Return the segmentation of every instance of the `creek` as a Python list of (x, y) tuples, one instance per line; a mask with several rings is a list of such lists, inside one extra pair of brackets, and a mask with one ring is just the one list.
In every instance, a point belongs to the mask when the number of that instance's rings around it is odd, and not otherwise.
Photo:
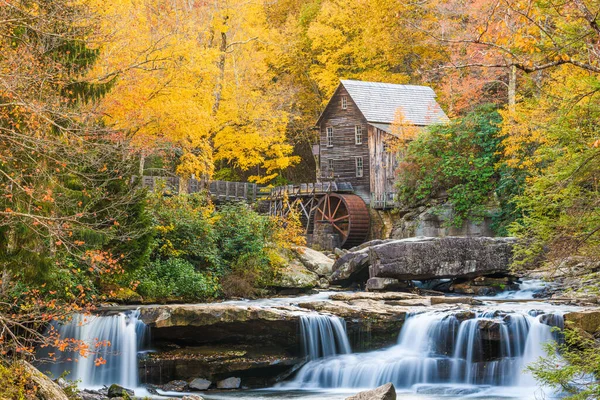
[[(483, 304), (472, 307), (455, 306), (442, 308), (411, 307), (399, 332), (396, 344), (372, 351), (354, 352), (347, 333), (345, 320), (337, 316), (299, 308), (296, 304), (314, 301), (328, 301), (331, 291), (308, 296), (222, 303), (237, 307), (253, 306), (265, 309), (283, 307), (298, 314), (298, 343), (307, 362), (287, 379), (267, 389), (201, 393), (205, 399), (343, 399), (362, 390), (392, 382), (403, 399), (420, 400), (475, 398), (496, 399), (533, 399), (541, 395), (551, 398), (560, 396), (546, 388), (540, 388), (526, 369), (527, 365), (545, 355), (545, 343), (561, 339), (558, 329), (563, 327), (564, 313), (580, 310), (577, 306), (558, 305), (531, 298), (533, 283), (527, 283), (523, 292), (499, 296), (502, 302), (497, 302), (492, 298), (483, 298)], [(75, 316), (71, 323), (56, 326), (62, 336), (86, 340), (109, 340), (112, 346), (100, 350), (100, 355), (107, 360), (106, 365), (95, 366), (91, 357), (52, 365), (51, 372), (55, 376), (70, 370), (69, 379), (80, 380), (80, 388), (97, 388), (115, 383), (135, 390), (137, 396), (150, 395), (139, 381), (139, 356), (151, 347), (148, 328), (139, 318), (139, 310), (128, 310), (101, 316)], [(180, 397), (182, 393), (160, 393)], [(511, 298), (520, 299), (519, 303), (506, 300)]]

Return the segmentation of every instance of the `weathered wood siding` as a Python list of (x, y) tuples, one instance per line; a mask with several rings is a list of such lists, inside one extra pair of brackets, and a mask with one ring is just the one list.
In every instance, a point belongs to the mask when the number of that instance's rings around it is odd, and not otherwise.
[[(367, 122), (344, 88), (340, 86), (332, 98), (324, 113), (319, 127), (320, 131), (320, 172), (321, 180), (334, 179), (339, 182), (350, 182), (358, 195), (362, 197), (368, 205), (370, 198), (370, 169), (368, 135), (368, 127)], [(356, 157), (363, 157), (363, 177), (356, 177)], [(362, 144), (355, 144), (355, 128), (359, 124), (362, 128)], [(333, 127), (333, 146), (327, 147), (327, 127)], [(342, 110), (342, 96), (346, 96), (347, 102), (347, 108)], [(329, 160), (333, 160), (333, 172), (329, 168)]]
[(376, 204), (372, 204), (377, 208), (388, 208), (392, 206), (393, 194), (396, 191), (394, 186), (395, 180), (395, 172), (398, 167), (398, 153), (386, 150), (385, 144), (386, 138), (390, 139), (390, 134), (375, 127), (369, 125), (370, 171), (371, 169), (370, 182), (372, 196)]

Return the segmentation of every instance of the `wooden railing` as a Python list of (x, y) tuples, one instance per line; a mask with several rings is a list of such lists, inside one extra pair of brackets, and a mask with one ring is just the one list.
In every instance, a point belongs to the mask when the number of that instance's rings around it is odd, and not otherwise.
[(281, 198), (285, 196), (291, 197), (312, 196), (318, 194), (323, 194), (335, 192), (352, 192), (353, 188), (350, 183), (330, 182), (319, 182), (317, 183), (306, 183), (291, 185), (279, 186), (271, 189), (270, 194), (270, 198), (273, 199)]
[[(187, 193), (197, 193), (207, 189), (214, 201), (242, 201), (255, 202), (259, 188), (255, 183), (241, 182), (217, 181), (210, 181), (207, 187), (203, 188), (202, 182), (190, 178), (187, 182)], [(180, 177), (175, 177), (143, 176), (142, 181), (143, 185), (153, 191), (162, 188), (162, 190), (169, 191), (176, 193), (180, 191)]]

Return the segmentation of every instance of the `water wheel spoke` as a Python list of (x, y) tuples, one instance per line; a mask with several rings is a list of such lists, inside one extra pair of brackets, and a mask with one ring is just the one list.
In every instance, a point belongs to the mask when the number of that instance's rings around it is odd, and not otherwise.
[(333, 219), (332, 222), (337, 222), (345, 219), (349, 219), (350, 217), (349, 213), (348, 215), (346, 215)]
[(341, 199), (340, 201), (339, 199), (338, 202), (334, 212), (333, 211), (332, 217), (336, 217), (334, 216), (336, 215), (339, 208), (342, 203)]
[(343, 230), (335, 224), (332, 224), (332, 226), (340, 232), (344, 238), (346, 238), (348, 234), (347, 233), (347, 232)]

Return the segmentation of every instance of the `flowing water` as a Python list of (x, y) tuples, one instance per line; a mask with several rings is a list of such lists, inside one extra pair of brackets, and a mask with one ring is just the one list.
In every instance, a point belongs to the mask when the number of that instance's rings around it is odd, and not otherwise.
[[(97, 388), (114, 383), (130, 388), (139, 387), (138, 368), (138, 353), (148, 338), (148, 327), (138, 319), (140, 313), (136, 310), (109, 316), (93, 316), (76, 314), (68, 324), (55, 324), (54, 328), (58, 330), (61, 338), (75, 338), (91, 345), (97, 354), (82, 357), (76, 354), (66, 354), (67, 361), (50, 365), (50, 371), (55, 377), (69, 371), (67, 378), (74, 381), (80, 381), (79, 386), (85, 388)], [(95, 361), (99, 356), (106, 360), (106, 365), (96, 366)], [(100, 344), (96, 349), (96, 343)]]
[[(544, 344), (553, 340), (552, 328), (550, 324), (562, 326), (562, 316), (558, 314), (515, 313), (483, 312), (473, 318), (461, 321), (461, 312), (440, 312), (427, 312), (408, 316), (400, 334), (397, 345), (380, 351), (324, 357), (310, 362), (299, 371), (294, 381), (283, 385), (289, 388), (361, 388), (376, 387), (391, 381), (398, 388), (409, 389), (416, 385), (485, 386), (511, 387), (516, 386), (535, 386), (530, 376), (522, 372), (526, 365), (544, 355)], [(421, 392), (435, 389), (421, 387)]]
[[(410, 313), (399, 333), (397, 344), (380, 350), (363, 353), (353, 353), (346, 332), (344, 320), (338, 317), (303, 311), (300, 317), (300, 341), (308, 361), (292, 379), (268, 390), (238, 391), (223, 393), (203, 393), (203, 397), (214, 400), (237, 399), (343, 399), (365, 388), (372, 388), (390, 382), (394, 383), (401, 398), (409, 400), (426, 400), (475, 398), (498, 399), (502, 398), (531, 399), (540, 395), (532, 376), (524, 372), (527, 365), (545, 354), (544, 344), (561, 338), (553, 331), (552, 326), (563, 327), (563, 313), (569, 307), (557, 307), (544, 302), (508, 303), (497, 304), (490, 302), (472, 311), (465, 311), (453, 306), (443, 310)], [(80, 387), (95, 388), (116, 383), (136, 390), (136, 395), (147, 395), (146, 391), (138, 385), (138, 353), (142, 351), (148, 335), (147, 328), (138, 318), (140, 313), (134, 310), (108, 316), (88, 316), (76, 315), (71, 323), (55, 327), (63, 337), (71, 337), (93, 343), (97, 340), (109, 341), (111, 346), (99, 348), (99, 355), (107, 360), (106, 365), (94, 367), (94, 357), (73, 359), (69, 362), (52, 366), (52, 374), (57, 377), (64, 371), (70, 371), (69, 379), (80, 380)], [(292, 306), (298, 299), (289, 298), (252, 302), (239, 302), (241, 306), (252, 304), (263, 307)], [(328, 295), (320, 294), (311, 298), (325, 301)], [(546, 391), (543, 395), (547, 398), (553, 394)]]

